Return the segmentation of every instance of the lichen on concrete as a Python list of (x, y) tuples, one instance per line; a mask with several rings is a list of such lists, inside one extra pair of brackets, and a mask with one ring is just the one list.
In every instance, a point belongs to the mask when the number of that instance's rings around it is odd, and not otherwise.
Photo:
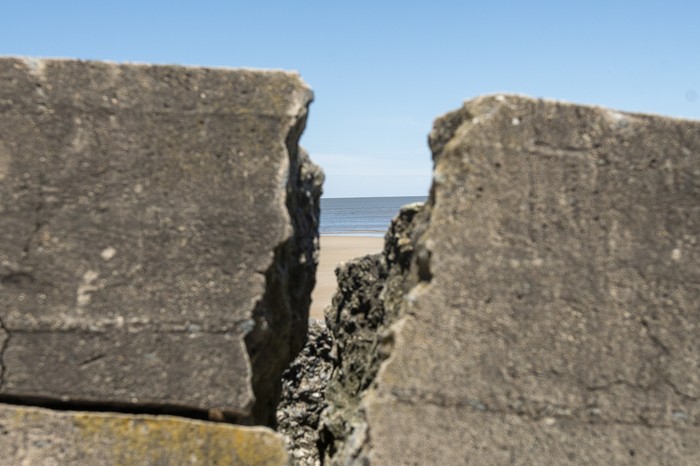
[(70, 411), (56, 411), (33, 407), (12, 406), (0, 404), (0, 466), (29, 465), (155, 465), (202, 465), (283, 466), (288, 464), (289, 459), (282, 436), (265, 427), (248, 427), (194, 420), (180, 417)]

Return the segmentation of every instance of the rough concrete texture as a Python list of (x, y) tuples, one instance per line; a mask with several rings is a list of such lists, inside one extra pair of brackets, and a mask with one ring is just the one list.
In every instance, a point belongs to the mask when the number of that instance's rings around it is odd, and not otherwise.
[(289, 464), (282, 436), (265, 427), (245, 427), (166, 416), (110, 414), (72, 411), (54, 411), (40, 408), (0, 405), (0, 465), (113, 465), (240, 465), (273, 466)]
[(3, 399), (130, 409), (135, 406), (170, 412), (195, 409), (240, 422), (273, 423), (281, 372), (304, 344), (310, 292), (314, 282), (321, 173), (298, 147), (312, 93), (297, 75), (286, 72), (127, 65), (75, 61), (2, 58), (0, 62), (0, 241), (0, 318), (2, 330), (0, 395)]
[[(340, 272), (341, 284), (328, 320), (339, 352), (323, 418), (326, 464), (592, 464), (700, 464), (700, 267), (700, 123), (510, 96), (492, 96), (469, 101), (461, 109), (437, 119), (430, 140), (435, 165), (433, 186), (426, 207), (414, 215), (403, 243), (410, 255), (405, 266), (389, 259), (390, 247), (380, 256), (350, 263)], [(367, 317), (383, 307), (380, 325)]]

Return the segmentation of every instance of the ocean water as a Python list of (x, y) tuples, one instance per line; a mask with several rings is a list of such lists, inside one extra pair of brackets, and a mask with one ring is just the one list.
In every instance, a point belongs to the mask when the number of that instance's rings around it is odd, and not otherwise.
[(321, 235), (366, 236), (383, 237), (389, 227), (391, 220), (399, 211), (400, 207), (409, 203), (426, 201), (427, 196), (404, 196), (400, 197), (373, 197), (351, 198), (321, 198), (321, 207), (320, 230)]

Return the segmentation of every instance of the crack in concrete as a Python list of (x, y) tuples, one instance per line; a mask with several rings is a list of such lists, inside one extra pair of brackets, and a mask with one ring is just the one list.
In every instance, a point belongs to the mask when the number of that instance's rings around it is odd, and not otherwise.
[[(618, 418), (604, 419), (593, 413), (595, 406), (571, 407), (554, 403), (548, 403), (535, 411), (514, 407), (510, 409), (491, 406), (476, 398), (457, 396), (451, 396), (443, 393), (408, 389), (392, 389), (388, 392), (397, 402), (413, 405), (432, 405), (440, 408), (463, 409), (469, 409), (475, 412), (505, 416), (512, 415), (535, 422), (547, 421), (551, 419), (593, 425), (620, 425), (641, 426), (652, 428), (674, 429), (678, 427), (670, 423), (666, 424), (656, 423), (638, 413), (637, 418), (639, 422), (626, 421)], [(687, 426), (695, 428), (700, 427), (700, 418), (692, 422), (683, 422)]]
[(57, 411), (113, 413), (140, 415), (150, 415), (157, 416), (162, 415), (175, 416), (184, 418), (245, 425), (245, 423), (238, 423), (233, 421), (244, 418), (244, 413), (227, 413), (223, 419), (211, 415), (210, 410), (163, 404), (133, 404), (76, 399), (62, 400), (47, 397), (0, 394), (0, 404), (6, 404), (16, 406), (38, 407)]
[(650, 389), (655, 383), (647, 385), (643, 385), (623, 379), (617, 379), (605, 384), (599, 385), (588, 385), (584, 383), (578, 383), (582, 386), (587, 390), (592, 392), (601, 391), (606, 391), (611, 389), (617, 386), (625, 386), (632, 389), (636, 390), (645, 391)]
[(8, 328), (5, 325), (3, 320), (0, 315), (0, 329), (5, 333), (5, 337), (0, 347), (0, 389), (3, 387), (5, 382), (6, 368), (4, 360), (5, 353), (8, 349), (10, 340), (12, 335)]
[(665, 378), (664, 381), (672, 390), (676, 395), (685, 400), (693, 402), (700, 401), (700, 396), (693, 396), (686, 393), (682, 391), (671, 381)]
[(185, 323), (153, 322), (143, 322), (117, 318), (96, 323), (86, 324), (78, 318), (69, 320), (65, 319), (59, 322), (48, 319), (33, 319), (29, 321), (24, 321), (20, 324), (27, 327), (15, 326), (12, 331), (16, 334), (59, 334), (63, 333), (78, 334), (101, 334), (112, 332), (116, 329), (121, 329), (126, 332), (133, 334), (144, 332), (163, 334), (199, 334), (222, 335), (234, 335), (251, 330), (254, 325), (253, 319), (245, 319), (234, 322), (228, 325), (223, 324), (217, 326), (217, 322), (189, 321)]
[(46, 223), (42, 218), (42, 213), (45, 207), (44, 195), (43, 192), (44, 178), (43, 174), (39, 174), (38, 200), (34, 210), (34, 225), (33, 230), (25, 242), (22, 249), (23, 251), (23, 258), (27, 259), (30, 254), (31, 246), (40, 230)]
[(666, 355), (670, 355), (671, 351), (652, 331), (647, 320), (643, 319), (639, 322), (645, 330), (647, 335), (655, 346), (660, 349), (661, 353)]

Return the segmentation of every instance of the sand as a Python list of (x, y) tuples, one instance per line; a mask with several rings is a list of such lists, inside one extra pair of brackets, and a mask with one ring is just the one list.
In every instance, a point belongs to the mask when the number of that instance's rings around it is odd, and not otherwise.
[(317, 271), (317, 282), (312, 294), (312, 302), (310, 310), (310, 318), (323, 319), (323, 311), (330, 303), (337, 286), (334, 270), (338, 264), (360, 256), (377, 253), (383, 249), (383, 238), (375, 237), (343, 236), (321, 236), (319, 265)]

